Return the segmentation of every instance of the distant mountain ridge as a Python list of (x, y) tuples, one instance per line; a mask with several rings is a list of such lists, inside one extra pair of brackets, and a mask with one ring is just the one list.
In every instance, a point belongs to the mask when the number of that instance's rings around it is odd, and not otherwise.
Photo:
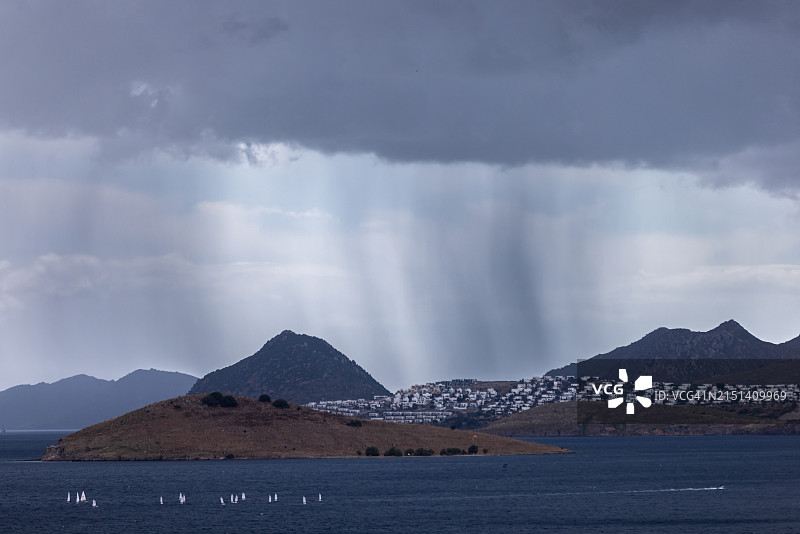
[(139, 369), (117, 380), (105, 380), (81, 374), (50, 383), (41, 383), (33, 385), (18, 385), (0, 392), (0, 424), (11, 430), (74, 429), (81, 428), (107, 420), (154, 402), (184, 394), (198, 378), (182, 373)]
[(199, 379), (189, 392), (190, 395), (219, 391), (227, 394), (254, 397), (264, 394), (301, 404), (313, 401), (370, 398), (376, 395), (390, 395), (389, 391), (361, 367), (322, 339), (285, 330), (270, 340), (256, 353), (230, 366), (214, 371)]
[[(729, 320), (706, 332), (697, 332), (686, 329), (671, 329), (663, 327), (656, 329), (637, 341), (623, 347), (619, 347), (607, 353), (596, 355), (590, 360), (615, 359), (646, 359), (683, 360), (724, 359), (730, 360), (795, 358), (800, 357), (800, 336), (783, 343), (776, 344), (760, 340), (749, 332), (734, 320)], [(550, 371), (545, 376), (575, 376), (577, 364), (573, 363)]]

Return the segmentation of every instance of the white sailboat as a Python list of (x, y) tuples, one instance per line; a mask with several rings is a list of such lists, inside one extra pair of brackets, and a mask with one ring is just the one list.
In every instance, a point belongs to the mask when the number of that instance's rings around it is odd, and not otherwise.
[(97, 504), (95, 500), (93, 498), (92, 503), (92, 507), (95, 508), (97, 507)]
[(322, 502), (322, 497), (320, 493), (318, 497), (319, 502)]
[(234, 502), (234, 498), (232, 493), (230, 496), (230, 503), (233, 504)]
[(163, 505), (163, 496), (161, 496), (160, 499), (160, 504)]
[(84, 491), (82, 492), (81, 493), (81, 502), (86, 502), (87, 500), (85, 495), (85, 491)]
[(71, 502), (71, 494), (72, 493), (68, 492), (67, 503)]
[(272, 503), (272, 495), (269, 495), (268, 498), (268, 502), (271, 503)]
[(239, 500), (238, 495), (235, 496), (235, 500), (234, 502), (238, 504)]
[(80, 495), (77, 491), (76, 493), (76, 497), (75, 502), (78, 503), (80, 502)]
[(274, 499), (276, 503), (278, 501), (278, 497), (276, 492), (274, 495)]
[(225, 504), (223, 497), (220, 497), (220, 501), (222, 506), (226, 505)]
[(244, 491), (242, 494), (242, 500), (243, 502), (246, 498)]
[(302, 499), (303, 505), (306, 505), (307, 504), (306, 499), (306, 498), (304, 495)]

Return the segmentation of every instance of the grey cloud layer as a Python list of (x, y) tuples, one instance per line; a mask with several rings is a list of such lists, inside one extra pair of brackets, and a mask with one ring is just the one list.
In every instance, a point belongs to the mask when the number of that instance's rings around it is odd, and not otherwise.
[(797, 202), (800, 161), (800, 2), (594, 1), (512, 2), (0, 2), (0, 256), (0, 386), (90, 371), (114, 379), (138, 366), (165, 366), (199, 375), (236, 360), (285, 327), (324, 337), (393, 387), (460, 374), (494, 379), (527, 376), (625, 343), (658, 326), (707, 329), (732, 316), (765, 340), (784, 341), (797, 335)]
[[(79, 135), (99, 138), (108, 157), (125, 157), (155, 148), (182, 153), (204, 153), (224, 159), (239, 154), (231, 144), (289, 142), (328, 152), (372, 152), (391, 161), (478, 161), (511, 165), (532, 161), (579, 163), (621, 161), (636, 165), (702, 166), (719, 171), (719, 158), (797, 140), (800, 129), (800, 4), (792, 2), (572, 2), (265, 3), (87, 2), (4, 3), (0, 8), (0, 59), (5, 81), (0, 87), (0, 125), (48, 136)], [(749, 178), (772, 188), (775, 180), (755, 175)], [(742, 180), (716, 173), (714, 181)]]

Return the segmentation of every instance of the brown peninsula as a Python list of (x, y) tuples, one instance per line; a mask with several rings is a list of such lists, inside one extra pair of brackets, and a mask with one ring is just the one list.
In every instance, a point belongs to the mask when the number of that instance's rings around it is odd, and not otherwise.
[(236, 407), (208, 406), (201, 403), (202, 395), (180, 397), (155, 403), (113, 419), (86, 428), (62, 438), (57, 445), (48, 447), (41, 459), (48, 461), (184, 460), (203, 459), (262, 459), (285, 458), (364, 457), (368, 447), (375, 447), (381, 453), (394, 447), (403, 451), (421, 449), (434, 451), (437, 456), (442, 449), (460, 449), (466, 451), (474, 445), (482, 455), (484, 450), (489, 454), (541, 454), (570, 452), (561, 448), (476, 432), (429, 426), (354, 419), (293, 405), (284, 408), (246, 397), (236, 397)]

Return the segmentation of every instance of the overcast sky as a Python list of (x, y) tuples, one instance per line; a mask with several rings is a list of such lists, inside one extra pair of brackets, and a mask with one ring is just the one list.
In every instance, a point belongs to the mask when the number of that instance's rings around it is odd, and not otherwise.
[(518, 379), (625, 345), (661, 326), (706, 330), (733, 318), (759, 338), (782, 343), (800, 332), (800, 2), (752, 1), (320, 2), (93, 2), (0, 1), (0, 389), (84, 373), (111, 380), (140, 367), (180, 371), (200, 376), (249, 356), (284, 328), (326, 339), (390, 389), (446, 378)]

